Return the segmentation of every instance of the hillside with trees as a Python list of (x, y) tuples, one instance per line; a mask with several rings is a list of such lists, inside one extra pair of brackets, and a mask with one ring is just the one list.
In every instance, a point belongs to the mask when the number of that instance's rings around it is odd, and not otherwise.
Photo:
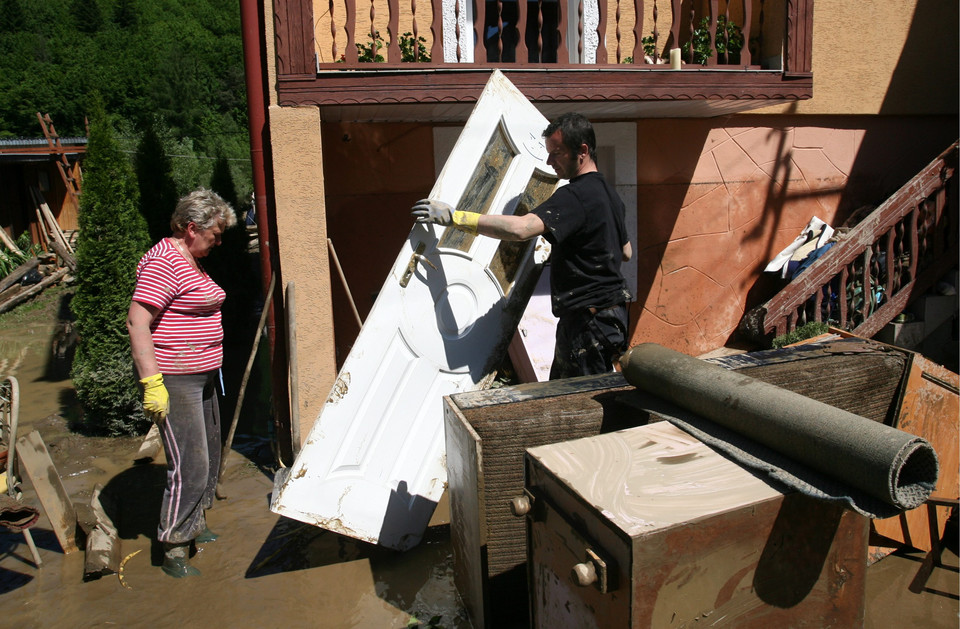
[(172, 161), (173, 175), (180, 193), (209, 181), (218, 156), (230, 162), (239, 200), (250, 197), (249, 151), (239, 3), (231, 0), (0, 0), (0, 138), (42, 136), (36, 113), (50, 113), (60, 136), (85, 136), (92, 94), (99, 93), (107, 113), (119, 120), (118, 134), (125, 151), (132, 155), (144, 131), (152, 126)]

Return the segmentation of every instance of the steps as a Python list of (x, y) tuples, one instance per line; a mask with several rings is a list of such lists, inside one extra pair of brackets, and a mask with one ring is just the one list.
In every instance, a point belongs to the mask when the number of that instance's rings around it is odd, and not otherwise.
[(927, 358), (942, 365), (955, 372), (960, 372), (958, 368), (960, 349), (960, 339), (958, 339), (958, 314), (960, 314), (960, 279), (958, 271), (955, 267), (929, 291), (912, 303), (901, 315), (883, 327), (873, 338), (878, 341), (920, 353)]

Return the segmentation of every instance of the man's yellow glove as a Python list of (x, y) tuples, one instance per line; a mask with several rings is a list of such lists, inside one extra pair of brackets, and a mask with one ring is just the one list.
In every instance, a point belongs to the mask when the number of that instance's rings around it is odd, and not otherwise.
[(169, 411), (169, 394), (163, 383), (163, 377), (161, 373), (156, 374), (139, 380), (143, 387), (144, 391), (143, 406), (145, 412), (148, 417), (158, 424), (162, 424)]
[(422, 199), (415, 204), (411, 211), (412, 216), (420, 223), (432, 223), (444, 226), (452, 226), (471, 234), (478, 234), (479, 213), (456, 210), (447, 203), (432, 199)]

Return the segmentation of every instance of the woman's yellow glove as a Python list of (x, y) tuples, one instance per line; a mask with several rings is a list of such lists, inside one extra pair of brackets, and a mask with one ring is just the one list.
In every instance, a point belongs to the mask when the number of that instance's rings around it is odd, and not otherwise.
[(144, 391), (143, 404), (144, 411), (148, 417), (158, 424), (162, 424), (169, 411), (169, 394), (163, 383), (163, 377), (161, 373), (141, 379), (140, 382), (143, 386)]

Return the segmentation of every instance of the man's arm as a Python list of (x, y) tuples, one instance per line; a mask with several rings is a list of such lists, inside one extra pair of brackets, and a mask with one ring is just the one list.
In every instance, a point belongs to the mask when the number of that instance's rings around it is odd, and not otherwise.
[(547, 229), (540, 217), (531, 213), (522, 216), (510, 215), (479, 215), (478, 228), (479, 234), (507, 241), (523, 241), (531, 239), (544, 233)]
[(431, 199), (422, 199), (413, 206), (411, 213), (419, 223), (432, 223), (447, 226), (451, 225), (469, 233), (475, 233), (503, 240), (514, 241), (524, 241), (545, 233), (546, 227), (539, 217), (531, 213), (520, 216), (512, 215), (488, 215), (457, 210), (445, 202)]
[(623, 245), (622, 252), (622, 261), (624, 262), (629, 261), (632, 257), (632, 247), (629, 241)]

